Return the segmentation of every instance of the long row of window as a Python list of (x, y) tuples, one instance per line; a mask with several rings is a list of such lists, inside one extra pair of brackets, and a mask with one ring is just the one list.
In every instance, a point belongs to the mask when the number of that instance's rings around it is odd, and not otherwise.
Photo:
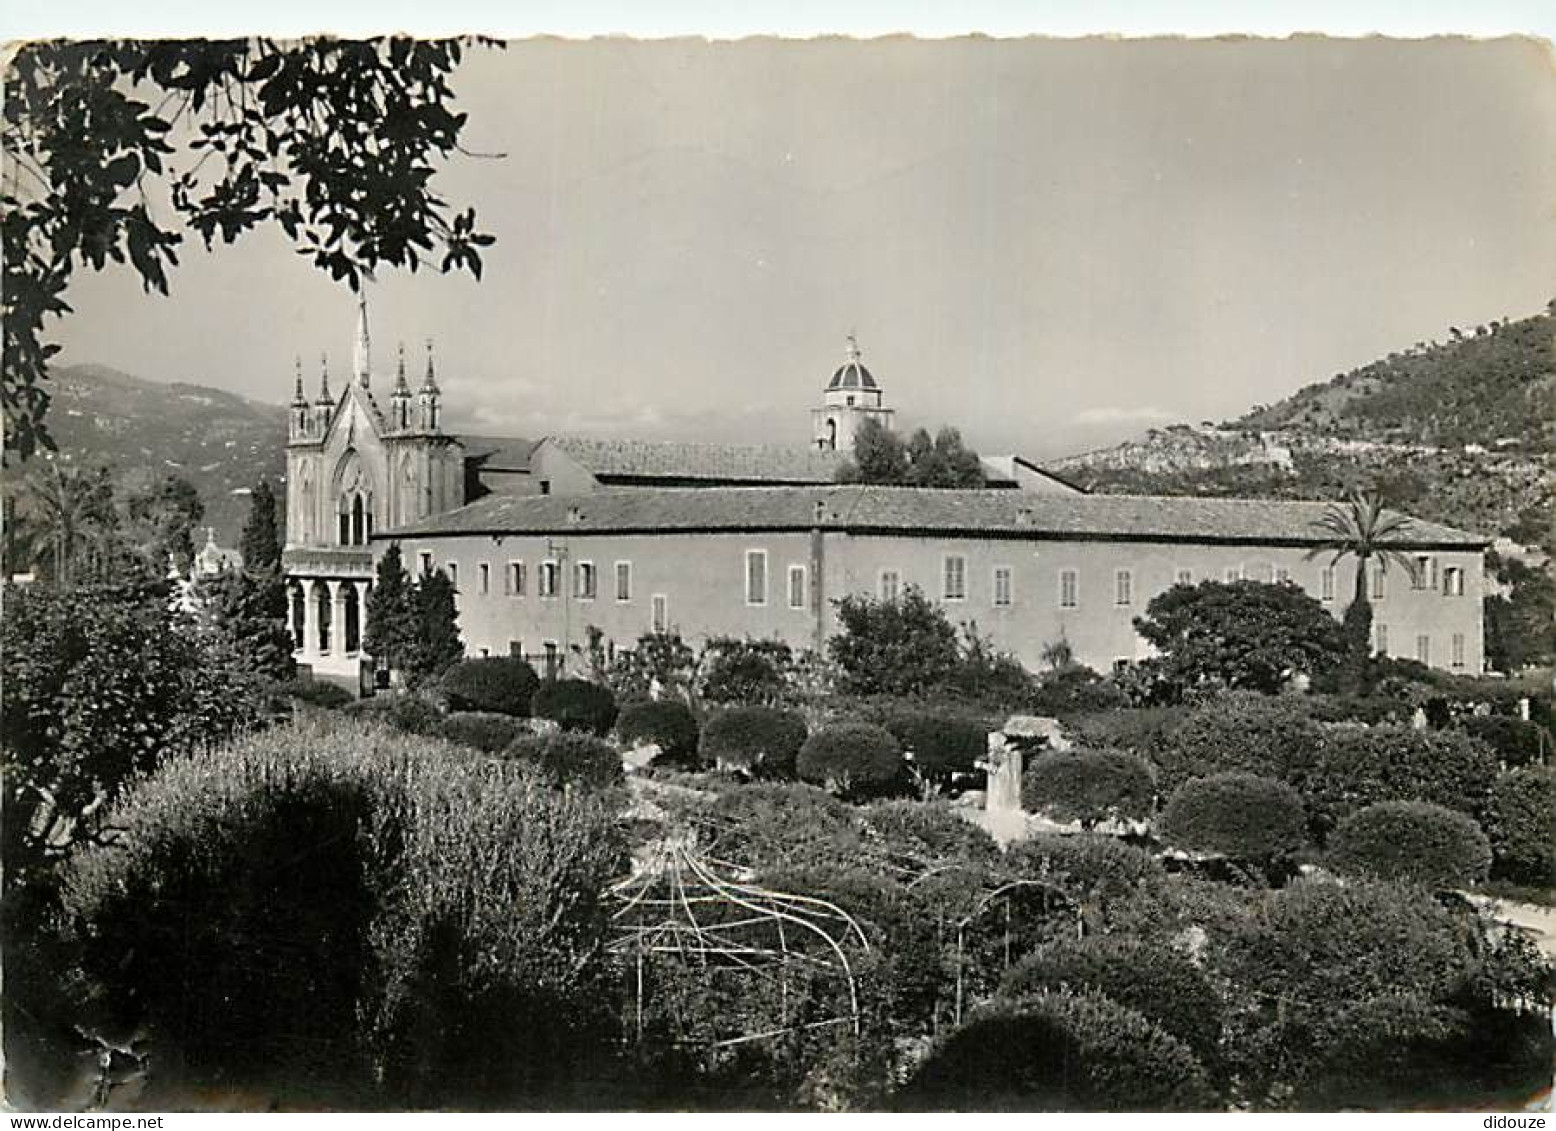
[[(1450, 639), (1450, 652), (1449, 659), (1450, 667), (1456, 669), (1464, 668), (1466, 664), (1466, 639), (1463, 633), (1453, 633)], [(1424, 665), (1432, 664), (1432, 637), (1424, 633), (1415, 635), (1415, 659)], [(1390, 643), (1388, 624), (1379, 623), (1374, 625), (1374, 643), (1375, 651), (1388, 656)]]
[[(745, 553), (744, 595), (747, 606), (764, 607), (770, 602), (768, 551), (754, 548)], [(1439, 573), (1434, 559), (1423, 555), (1411, 577), (1424, 582), (1416, 588), (1439, 588), (1446, 597), (1464, 595), (1464, 569), (1446, 566)], [(959, 603), (968, 599), (968, 564), (965, 554), (944, 555), (940, 599)], [(787, 566), (784, 597), (791, 611), (808, 608), (809, 571), (802, 563)], [(1241, 580), (1290, 581), (1289, 570), (1266, 563), (1228, 566), (1223, 574), (1227, 583)], [(583, 560), (573, 563), (572, 597), (585, 602), (599, 597), (599, 573), (594, 561)], [(535, 596), (552, 599), (561, 595), (562, 562), (548, 558), (537, 565)], [(992, 568), (992, 605), (999, 609), (1013, 606), (1015, 598), (1013, 568), (1007, 564)], [(1081, 598), (1081, 571), (1063, 568), (1058, 575), (1057, 605), (1063, 609), (1079, 608)], [(512, 597), (526, 597), (529, 581), (527, 562), (516, 560), (505, 563), (502, 593)], [(1135, 603), (1134, 570), (1126, 568), (1113, 571), (1112, 604), (1127, 608)], [(613, 595), (618, 604), (633, 600), (633, 562), (623, 560), (614, 562)], [(883, 569), (878, 576), (878, 594), (882, 600), (896, 601), (903, 587), (902, 575), (897, 569)], [(1320, 573), (1320, 601), (1333, 603), (1337, 595), (1336, 569), (1327, 566)], [(484, 562), (477, 565), (476, 593), (485, 596), (491, 592), (491, 566)], [(1381, 600), (1385, 595), (1382, 568), (1372, 571), (1371, 600)], [(1192, 585), (1195, 580), (1194, 571), (1182, 567), (1174, 573), (1174, 584)], [(457, 588), (459, 579), (457, 563), (450, 562), (444, 567)], [(425, 551), (420, 555), (423, 572), (432, 569), (432, 553)]]

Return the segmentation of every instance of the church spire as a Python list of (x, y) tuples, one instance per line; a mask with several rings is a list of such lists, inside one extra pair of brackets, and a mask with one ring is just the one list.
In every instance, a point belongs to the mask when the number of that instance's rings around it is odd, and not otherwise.
[(321, 380), (319, 397), (316, 403), (323, 405), (333, 405), (334, 401), (329, 388), (328, 358), (327, 354), (321, 354)]
[(294, 398), (292, 402), (293, 406), (306, 406), (308, 402), (304, 390), (303, 383), (301, 358), (299, 354), (294, 360), (295, 380)]
[(409, 396), (410, 394), (406, 378), (405, 359), (405, 350), (403, 341), (398, 344), (397, 380), (394, 392), (394, 396)]
[(434, 375), (433, 340), (429, 337), (426, 341), (427, 360), (424, 378), (420, 391), (437, 394), (439, 390)]
[(364, 283), (358, 293), (358, 315), (353, 358), (353, 370), (356, 381), (364, 388), (370, 387), (371, 346), (368, 321), (366, 289)]

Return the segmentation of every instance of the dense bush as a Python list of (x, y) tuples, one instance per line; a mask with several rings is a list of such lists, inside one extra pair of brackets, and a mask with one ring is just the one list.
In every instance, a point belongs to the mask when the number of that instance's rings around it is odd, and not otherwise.
[(1100, 925), (1112, 906), (1162, 883), (1165, 874), (1159, 861), (1148, 852), (1110, 836), (1094, 834), (1063, 835), (1047, 834), (1019, 840), (1006, 848), (1004, 869), (1013, 878), (1047, 885), (1064, 894), (1081, 909), (1083, 919)]
[(1358, 723), (1371, 726), (1383, 723), (1407, 723), (1413, 713), (1412, 705), (1396, 699), (1379, 696), (1328, 694), (1313, 693), (1306, 696), (1304, 701), (1307, 711), (1314, 720), (1323, 723)]
[(446, 672), (441, 681), (441, 688), (451, 710), (491, 712), (520, 717), (529, 716), (531, 701), (539, 685), (539, 679), (531, 665), (521, 657), (483, 657), (458, 661)]
[(1458, 731), (1425, 731), (1396, 726), (1338, 727), (1327, 731), (1319, 760), (1291, 780), (1304, 795), (1314, 836), (1322, 841), (1336, 825), (1354, 810), (1382, 801), (1405, 800), (1427, 801), (1463, 812), (1479, 820), (1484, 818), (1498, 770), (1497, 757), (1481, 743)]
[(578, 732), (563, 731), (547, 735), (527, 735), (516, 739), (502, 751), (502, 758), (530, 765), (556, 786), (577, 786), (587, 789), (604, 789), (620, 784), (623, 779), (621, 756), (609, 743), (592, 735)]
[(1159, 751), (1169, 740), (1168, 736), (1187, 717), (1188, 709), (1181, 706), (1157, 706), (1128, 708), (1073, 715), (1064, 720), (1064, 731), (1078, 744), (1095, 748), (1118, 749), (1141, 756), (1155, 763), (1159, 762)]
[(215, 742), (264, 720), (266, 689), (256, 678), (235, 672), (195, 625), (170, 609), (166, 585), (62, 588), (39, 585), (6, 588), (0, 638), (5, 670), (0, 690), (4, 807), (0, 821), (7, 886), (27, 881), (30, 870), (49, 868), (72, 841), (92, 841), (109, 804), (128, 783), (172, 755)]
[(838, 723), (821, 728), (807, 737), (796, 758), (796, 772), (802, 780), (822, 785), (841, 795), (853, 797), (869, 796), (889, 792), (901, 783), (904, 765), (901, 748), (895, 736), (883, 728), (867, 723)]
[(903, 800), (892, 800), (873, 804), (863, 811), (862, 818), (871, 853), (886, 859), (891, 874), (911, 876), (925, 873), (948, 864), (964, 862), (991, 863), (998, 854), (997, 846), (989, 834), (945, 805)]
[(1231, 773), (1191, 779), (1177, 788), (1166, 805), (1158, 823), (1159, 834), (1171, 845), (1193, 852), (1212, 854), (1244, 861), (1268, 861), (1290, 855), (1304, 844), (1304, 818), (1302, 800), (1292, 788), (1278, 781), (1246, 773)]
[(779, 708), (754, 706), (729, 708), (715, 713), (705, 723), (699, 742), (699, 752), (702, 762), (724, 769), (738, 770), (769, 778), (785, 778), (793, 775), (796, 757), (808, 734), (804, 717), (797, 712)]
[(1340, 1003), (1354, 1003), (1400, 994), (1414, 994), (1429, 1002), (1449, 1002), (1461, 992), (1476, 961), (1469, 938), (1449, 911), (1413, 888), (1377, 882), (1353, 881), (1346, 884), (1298, 883), (1264, 894), (1228, 935), (1217, 965), (1231, 984), (1226, 1049), (1236, 1059), (1253, 1095), (1269, 1084), (1293, 1084), (1309, 1078), (1330, 1052), (1322, 1038)]
[(1460, 728), (1492, 749), (1505, 766), (1516, 767), (1538, 762), (1553, 750), (1553, 742), (1550, 733), (1534, 722), (1512, 717), (1492, 715), (1467, 715), (1457, 721)]
[(1495, 783), (1488, 827), (1494, 851), (1495, 871), (1498, 876), (1521, 882), (1547, 886), (1556, 885), (1556, 791), (1556, 767), (1531, 766), (1514, 770), (1500, 776)]
[(1491, 860), (1491, 844), (1474, 820), (1461, 813), (1425, 802), (1381, 802), (1354, 812), (1339, 824), (1329, 840), (1329, 860), (1335, 870), (1344, 874), (1413, 882), (1438, 890), (1465, 888), (1485, 879)]
[(794, 664), (793, 650), (784, 641), (719, 637), (709, 640), (703, 651), (700, 668), (703, 698), (710, 702), (756, 705), (776, 705), (788, 698), (790, 677)]
[(971, 774), (987, 750), (987, 730), (980, 722), (942, 712), (898, 708), (881, 711), (874, 720), (895, 736), (910, 759), (913, 768), (926, 780), (941, 786), (949, 784), (953, 774)]
[(1079, 821), (1087, 830), (1104, 821), (1137, 821), (1147, 819), (1153, 810), (1155, 787), (1151, 766), (1139, 757), (1119, 751), (1075, 749), (1042, 753), (1027, 766), (1021, 783), (1022, 807), (1058, 821)]
[(531, 701), (531, 711), (535, 717), (552, 720), (565, 730), (582, 731), (601, 737), (609, 733), (617, 715), (616, 699), (608, 687), (579, 679), (565, 678), (541, 681)]
[(1135, 618), (1135, 628), (1160, 654), (1153, 660), (1166, 679), (1185, 688), (1200, 686), (1235, 688), (1267, 693), (1279, 692), (1295, 674), (1320, 676), (1338, 667), (1346, 647), (1338, 624), (1320, 602), (1293, 584), (1207, 580), (1194, 585), (1177, 585), (1151, 598), (1144, 616)]
[(757, 869), (820, 867), (834, 867), (840, 862), (859, 860), (865, 849), (866, 839), (858, 811), (821, 789), (798, 783), (758, 783), (727, 791), (696, 818), (708, 831), (710, 855)]
[(328, 709), (340, 708), (354, 701), (356, 697), (344, 687), (326, 680), (304, 679), (293, 679), (283, 685), (284, 692), (292, 698), (312, 706)]
[(402, 733), (426, 736), (440, 735), (445, 717), (437, 704), (425, 697), (412, 693), (382, 694), (348, 703), (341, 712), (349, 717), (380, 720)]
[(475, 711), (456, 711), (444, 717), (438, 733), (449, 741), (489, 754), (499, 753), (520, 737), (529, 733), (524, 721), (507, 714)]
[(839, 666), (841, 690), (853, 694), (913, 695), (944, 683), (952, 675), (961, 657), (957, 631), (939, 605), (928, 599), (918, 587), (908, 586), (896, 601), (879, 600), (863, 594), (847, 594), (837, 604), (837, 615), (843, 630), (828, 640), (828, 656)]
[(1325, 732), (1310, 716), (1302, 697), (1268, 697), (1247, 691), (1214, 696), (1193, 709), (1164, 735), (1152, 756), (1159, 769), (1158, 786), (1167, 795), (1191, 778), (1240, 771), (1295, 783), (1318, 758), (1325, 739)]
[(699, 731), (697, 720), (688, 706), (678, 701), (668, 700), (646, 700), (626, 704), (620, 710), (615, 725), (617, 736), (623, 744), (631, 746), (650, 743), (657, 745), (665, 759), (680, 763), (694, 759), (698, 751)]
[(1045, 993), (1017, 1001), (993, 1003), (936, 1045), (908, 1085), (902, 1100), (910, 1108), (991, 1111), (1154, 1111), (1205, 1110), (1217, 1107), (1217, 1098), (1201, 1064), (1185, 1044), (1128, 1007), (1098, 996)]
[(1207, 1067), (1218, 1062), (1223, 1010), (1220, 998), (1205, 975), (1187, 955), (1164, 944), (1122, 935), (1095, 935), (1084, 938), (1059, 940), (1029, 955), (1009, 971), (1001, 985), (1000, 996), (1013, 1001), (1046, 990), (1068, 990), (1075, 993), (1096, 992), (1134, 1010), (1186, 1044)]
[(262, 1080), (279, 1073), (295, 1084), (320, 1078), (385, 1089), (391, 1102), (426, 1104), (539, 1092), (604, 1063), (611, 1038), (599, 1005), (608, 975), (600, 957), (608, 915), (600, 893), (624, 863), (611, 811), (592, 795), (558, 796), (516, 766), (460, 758), (445, 746), (358, 724), (319, 719), (237, 743), (233, 748), (174, 761), (135, 789), (113, 815), (123, 841), (78, 855), (65, 878), (64, 916), (99, 1004), (120, 1026), (143, 1026), (178, 1047), (197, 1079)]
[(1089, 667), (1071, 663), (1038, 677), (1029, 702), (1029, 709), (1042, 715), (1059, 716), (1119, 710), (1129, 707), (1128, 696), (1113, 683)]

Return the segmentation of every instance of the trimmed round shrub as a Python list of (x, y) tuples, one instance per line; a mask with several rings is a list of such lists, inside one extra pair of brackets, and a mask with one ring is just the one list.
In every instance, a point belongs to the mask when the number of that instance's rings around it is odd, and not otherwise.
[(1355, 812), (1339, 824), (1330, 840), (1329, 860), (1335, 870), (1344, 874), (1418, 883), (1439, 891), (1468, 887), (1485, 879), (1492, 859), (1491, 846), (1477, 823), (1466, 815), (1428, 802), (1382, 802)]
[(518, 738), (529, 733), (523, 721), (510, 715), (491, 712), (459, 711), (444, 717), (439, 732), (442, 737), (452, 742), (489, 754), (495, 754), (502, 751)]
[(858, 811), (825, 791), (807, 784), (772, 782), (747, 785), (725, 792), (700, 815), (710, 834), (709, 855), (757, 869), (832, 867), (859, 859), (865, 851), (865, 833)]
[(1237, 860), (1262, 861), (1287, 856), (1304, 845), (1303, 800), (1286, 784), (1253, 774), (1233, 773), (1191, 779), (1176, 789), (1159, 818), (1158, 833), (1170, 844), (1191, 852), (1218, 855)]
[(1556, 767), (1528, 766), (1501, 775), (1495, 783), (1488, 827), (1493, 848), (1496, 875), (1510, 880), (1537, 885), (1556, 885)]
[(609, 733), (616, 719), (617, 708), (614, 696), (609, 688), (581, 679), (567, 678), (541, 681), (531, 701), (531, 712), (536, 717), (554, 721), (564, 730), (586, 732), (602, 738)]
[(809, 733), (804, 717), (796, 711), (773, 707), (747, 706), (730, 708), (716, 712), (706, 720), (699, 740), (698, 751), (702, 762), (722, 769), (741, 771), (768, 778), (785, 778), (793, 775), (796, 758)]
[(882, 727), (866, 723), (837, 723), (819, 729), (805, 740), (796, 759), (796, 771), (802, 780), (819, 784), (840, 795), (853, 797), (876, 795), (889, 791), (901, 782), (905, 763), (897, 738)]
[(1168, 1111), (1207, 1110), (1219, 1106), (1203, 1067), (1188, 1046), (1130, 1008), (1100, 996), (1044, 993), (1018, 1001), (993, 1003), (936, 1045), (909, 1083), (902, 1098), (910, 1109), (1001, 1111)]
[(1488, 747), (1463, 732), (1419, 730), (1404, 726), (1336, 727), (1328, 731), (1318, 760), (1291, 780), (1306, 800), (1312, 834), (1321, 843), (1349, 813), (1381, 801), (1422, 800), (1460, 811), (1480, 821), (1485, 816), (1499, 768), (1496, 756)]
[(106, 1014), (127, 1028), (142, 1026), (177, 1044), (194, 1082), (284, 1079), (358, 1089), (390, 1106), (442, 1105), (505, 1093), (532, 1101), (610, 1055), (609, 967), (602, 957), (610, 913), (603, 891), (625, 862), (612, 808), (594, 796), (561, 796), (517, 767), (466, 757), (439, 741), (401, 736), (381, 727), (324, 716), (242, 739), (231, 747), (169, 762), (133, 790), (113, 814), (124, 840), (74, 855), (63, 877), (62, 920), (80, 947), (79, 969)]
[(1457, 721), (1460, 728), (1492, 749), (1503, 764), (1509, 767), (1519, 767), (1540, 761), (1543, 755), (1553, 749), (1551, 734), (1537, 723), (1519, 718), (1493, 715), (1468, 715)]
[(1122, 935), (1095, 935), (1080, 939), (1070, 938), (1050, 944), (1025, 958), (1008, 972), (1000, 988), (1000, 997), (1015, 1000), (1047, 990), (1099, 993), (1137, 1012), (1189, 1046), (1206, 1066), (1217, 1062), (1222, 1031), (1222, 1001), (1206, 977), (1188, 956), (1162, 943)]
[(313, 706), (328, 709), (341, 708), (353, 702), (356, 698), (349, 690), (337, 684), (324, 680), (294, 679), (284, 684), (283, 691), (292, 698)]
[(451, 710), (490, 712), (526, 718), (540, 681), (532, 666), (521, 657), (483, 657), (463, 660), (453, 665), (442, 677), (441, 690)]
[(883, 712), (877, 723), (895, 736), (915, 769), (930, 781), (946, 785), (955, 773), (973, 774), (977, 762), (984, 757), (987, 747), (987, 731), (983, 725), (975, 721), (933, 712), (901, 709)]
[(1021, 784), (1022, 807), (1061, 822), (1078, 821), (1087, 830), (1104, 821), (1117, 820), (1142, 821), (1152, 814), (1156, 787), (1150, 765), (1138, 756), (1119, 751), (1076, 749), (1041, 753), (1026, 767)]
[(696, 718), (686, 704), (673, 700), (646, 700), (627, 704), (621, 708), (615, 726), (617, 736), (624, 745), (631, 746), (652, 743), (660, 748), (662, 756), (674, 762), (688, 762), (696, 757), (699, 741), (699, 729)]
[(1213, 697), (1194, 709), (1165, 734), (1152, 757), (1158, 768), (1158, 787), (1167, 796), (1191, 778), (1235, 772), (1255, 774), (1296, 784), (1309, 766), (1315, 764), (1326, 739), (1324, 729), (1314, 721), (1300, 696), (1274, 697), (1251, 692), (1232, 692)]
[(620, 784), (624, 777), (621, 756), (608, 742), (593, 735), (574, 731), (562, 731), (547, 735), (526, 735), (515, 740), (502, 751), (502, 758), (531, 766), (553, 784), (560, 787), (577, 786), (586, 789), (604, 789)]

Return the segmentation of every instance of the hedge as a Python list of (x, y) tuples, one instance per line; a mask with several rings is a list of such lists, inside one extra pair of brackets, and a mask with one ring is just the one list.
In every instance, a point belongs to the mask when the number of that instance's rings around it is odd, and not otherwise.
[(587, 789), (603, 789), (620, 784), (624, 778), (621, 756), (608, 742), (589, 734), (570, 731), (546, 735), (529, 735), (518, 738), (502, 751), (502, 758), (531, 766), (556, 786), (577, 786)]
[(1224, 856), (1235, 860), (1262, 861), (1288, 856), (1304, 844), (1304, 819), (1302, 799), (1285, 783), (1247, 773), (1231, 773), (1191, 779), (1174, 791), (1158, 822), (1158, 833), (1170, 844), (1189, 851)]
[(1517, 767), (1539, 762), (1554, 750), (1551, 734), (1537, 723), (1517, 718), (1493, 715), (1467, 715), (1458, 720), (1459, 728), (1489, 746), (1505, 766)]
[(555, 721), (563, 730), (581, 731), (602, 737), (609, 733), (616, 719), (617, 708), (614, 696), (609, 688), (581, 679), (566, 678), (542, 681), (532, 697), (531, 712), (536, 717)]
[(1076, 749), (1041, 753), (1026, 767), (1021, 784), (1022, 807), (1058, 821), (1079, 821), (1086, 829), (1108, 820), (1144, 820), (1152, 814), (1156, 787), (1151, 766), (1138, 756), (1119, 751)]
[(281, 689), (290, 697), (313, 706), (329, 709), (341, 708), (357, 699), (349, 690), (337, 684), (325, 680), (303, 679), (289, 680)]
[(822, 785), (838, 794), (853, 797), (876, 795), (889, 791), (901, 783), (905, 763), (898, 739), (884, 728), (866, 723), (837, 723), (822, 728), (807, 737), (796, 758), (796, 772), (802, 780)]
[(1498, 768), (1496, 755), (1482, 743), (1459, 731), (1429, 731), (1397, 726), (1335, 727), (1327, 733), (1319, 759), (1292, 780), (1306, 801), (1313, 838), (1321, 843), (1341, 820), (1354, 811), (1382, 801), (1421, 800), (1456, 809), (1478, 820), (1485, 818)]
[(705, 723), (699, 742), (699, 754), (702, 762), (724, 769), (743, 771), (770, 778), (785, 778), (793, 775), (796, 758), (809, 733), (804, 718), (797, 712), (775, 707), (748, 706), (730, 708), (716, 712)]
[(530, 705), (540, 681), (532, 666), (520, 657), (483, 657), (458, 661), (442, 676), (441, 689), (451, 710), (492, 712), (519, 717), (528, 717)]
[(75, 855), (63, 878), (62, 919), (80, 947), (79, 970), (105, 1013), (176, 1042), (192, 1078), (232, 1087), (246, 1080), (320, 1081), (380, 1095), (378, 1106), (465, 1104), (508, 1088), (531, 1102), (611, 1056), (610, 1016), (602, 1004), (611, 973), (601, 956), (610, 924), (604, 889), (625, 864), (612, 810), (593, 796), (561, 797), (515, 766), (466, 758), (443, 743), (327, 716), (240, 740), (233, 747), (171, 762), (135, 788), (113, 815), (124, 840)]
[(657, 745), (665, 759), (677, 762), (687, 762), (695, 758), (699, 743), (699, 728), (696, 718), (686, 704), (673, 700), (648, 700), (630, 703), (622, 707), (615, 723), (616, 734), (622, 743), (629, 746), (651, 743)]
[(523, 721), (507, 714), (475, 711), (457, 711), (443, 718), (439, 732), (442, 737), (450, 741), (489, 754), (499, 753), (520, 737), (530, 732)]
[(1318, 759), (1326, 737), (1324, 729), (1314, 721), (1301, 697), (1292, 696), (1273, 697), (1252, 692), (1234, 692), (1218, 695), (1195, 708), (1166, 734), (1152, 757), (1159, 769), (1158, 786), (1164, 794), (1170, 794), (1188, 779), (1232, 772), (1250, 773), (1295, 784)]
[(342, 708), (342, 714), (359, 719), (376, 719), (403, 733), (425, 736), (435, 736), (441, 733), (444, 716), (437, 704), (419, 695), (408, 693), (391, 693), (355, 701)]
[(1329, 860), (1334, 869), (1343, 874), (1418, 883), (1436, 890), (1455, 890), (1485, 880), (1492, 859), (1491, 846), (1477, 823), (1466, 815), (1427, 802), (1380, 802), (1355, 812), (1339, 824), (1330, 840)]
[(1008, 972), (1000, 988), (1000, 997), (1014, 1000), (1050, 989), (1098, 993), (1132, 1009), (1183, 1042), (1208, 1066), (1219, 1060), (1223, 1005), (1206, 976), (1188, 956), (1166, 944), (1123, 935), (1097, 935), (1055, 942), (1027, 956)]
[(1198, 1111), (1221, 1106), (1202, 1066), (1188, 1046), (1133, 1010), (1103, 997), (1048, 992), (1013, 1002), (996, 1002), (984, 1008), (933, 1048), (900, 1097), (908, 1109), (999, 1111)]
[(972, 773), (987, 751), (987, 732), (984, 726), (976, 721), (927, 710), (897, 709), (880, 712), (876, 722), (894, 735), (918, 772), (931, 781), (942, 784), (948, 783), (953, 773)]
[(1548, 886), (1556, 884), (1556, 807), (1556, 768), (1545, 766), (1528, 766), (1500, 775), (1494, 786), (1488, 828), (1494, 852), (1494, 868), (1498, 876), (1518, 882)]

